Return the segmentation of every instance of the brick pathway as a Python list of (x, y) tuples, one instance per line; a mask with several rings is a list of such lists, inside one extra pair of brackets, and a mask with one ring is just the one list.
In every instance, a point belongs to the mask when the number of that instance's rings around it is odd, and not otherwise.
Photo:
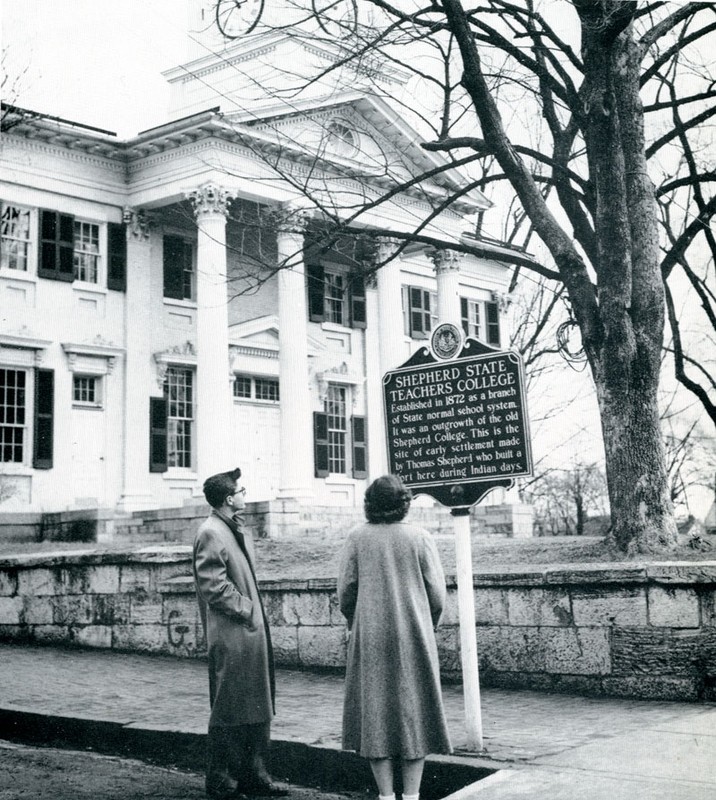
[[(199, 733), (205, 733), (208, 720), (208, 684), (205, 661), (115, 653), (99, 650), (78, 650), (2, 645), (0, 649), (0, 706), (71, 716), (87, 716), (97, 719)], [(592, 739), (663, 725), (677, 716), (698, 719), (704, 712), (705, 706), (663, 702), (614, 700), (489, 689), (482, 691), (482, 716), (487, 757), (498, 761), (525, 762), (589, 743)], [(277, 670), (277, 715), (272, 725), (272, 737), (327, 746), (340, 746), (343, 681), (341, 676), (288, 670)], [(458, 685), (444, 686), (445, 705), (454, 746), (459, 750), (465, 747), (462, 692)]]

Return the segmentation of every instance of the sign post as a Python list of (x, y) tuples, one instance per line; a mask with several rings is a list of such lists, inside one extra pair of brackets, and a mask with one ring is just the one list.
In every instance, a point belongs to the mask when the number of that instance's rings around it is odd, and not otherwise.
[(498, 351), (472, 339), (465, 340), (460, 329), (450, 322), (436, 327), (429, 348), (421, 348), (401, 366), (386, 373), (383, 378), (389, 469), (416, 493), (428, 494), (450, 509), (454, 519), (462, 673), (468, 747), (476, 752), (483, 749), (476, 637), (469, 514), (470, 507), (496, 487), (512, 487), (515, 477), (532, 474), (531, 450), (525, 404), (523, 370), (520, 355), (509, 351)]

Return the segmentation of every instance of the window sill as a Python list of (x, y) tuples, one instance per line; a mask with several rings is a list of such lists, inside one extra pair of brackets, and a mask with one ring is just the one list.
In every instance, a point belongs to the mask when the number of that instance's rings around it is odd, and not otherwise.
[(183, 300), (172, 298), (163, 297), (163, 302), (165, 306), (172, 306), (180, 308), (197, 310), (197, 302), (194, 300)]
[(108, 291), (106, 288), (101, 287), (97, 284), (78, 281), (72, 281), (72, 287), (73, 291), (99, 295), (106, 295)]
[(103, 405), (99, 404), (90, 404), (76, 403), (71, 404), (73, 409), (81, 410), (98, 411), (103, 411), (104, 409)]
[(0, 278), (16, 280), (29, 283), (37, 284), (38, 280), (37, 275), (28, 273), (28, 272), (9, 269), (0, 269)]
[(346, 334), (350, 334), (354, 329), (348, 326), (342, 325), (336, 323), (330, 322), (321, 322), (321, 329), (326, 331), (342, 333)]
[(197, 473), (192, 470), (192, 468), (184, 468), (172, 467), (162, 474), (163, 479), (166, 481), (183, 481), (189, 483), (195, 483), (198, 478)]
[(263, 400), (254, 398), (242, 398), (234, 397), (233, 400), (234, 404), (244, 404), (261, 406), (279, 408), (280, 406), (280, 401)]

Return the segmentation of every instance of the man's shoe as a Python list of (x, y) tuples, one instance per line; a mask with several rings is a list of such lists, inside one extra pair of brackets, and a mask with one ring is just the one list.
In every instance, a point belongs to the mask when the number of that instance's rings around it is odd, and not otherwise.
[(288, 787), (278, 784), (266, 779), (256, 779), (248, 783), (239, 783), (237, 793), (246, 795), (252, 797), (284, 797), (290, 794)]
[(237, 797), (237, 782), (226, 775), (217, 781), (211, 781), (207, 780), (206, 785), (206, 796), (211, 800), (235, 800)]

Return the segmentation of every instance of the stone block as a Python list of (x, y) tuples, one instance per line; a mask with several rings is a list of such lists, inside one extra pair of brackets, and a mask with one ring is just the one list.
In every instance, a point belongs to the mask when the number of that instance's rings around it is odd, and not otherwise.
[(200, 621), (199, 606), (197, 601), (194, 597), (170, 596), (163, 598), (161, 621), (167, 624), (176, 624), (180, 621), (192, 625)]
[(441, 626), (451, 626), (459, 624), (459, 612), (457, 594), (456, 590), (451, 589), (447, 591), (446, 599), (441, 620)]
[(330, 624), (334, 626), (344, 627), (348, 624), (340, 609), (337, 593), (334, 591), (329, 594), (329, 604)]
[(513, 626), (567, 626), (573, 623), (569, 594), (565, 590), (551, 589), (528, 588), (524, 589), (507, 589), (508, 623)]
[(330, 595), (325, 592), (318, 593), (304, 592), (288, 592), (283, 595), (282, 608), (283, 623), (304, 626), (329, 626), (331, 621), (330, 606)]
[(0, 598), (0, 625), (19, 625), (21, 621), (21, 617), (23, 609), (23, 598), (19, 597), (9, 597), (5, 596)]
[(61, 571), (58, 569), (44, 568), (25, 568), (18, 571), (17, 593), (20, 595), (33, 597), (54, 595), (62, 593), (62, 586)]
[(540, 640), (540, 629), (536, 627), (526, 627), (513, 628), (498, 626), (482, 626), (477, 628), (477, 649), (479, 666), (501, 672), (544, 671), (544, 656)]
[(66, 645), (70, 639), (69, 629), (65, 626), (59, 625), (35, 625), (31, 627), (31, 633), (33, 641), (45, 644)]
[(0, 642), (9, 643), (29, 643), (32, 638), (31, 628), (25, 625), (9, 624), (0, 624)]
[(716, 677), (716, 629), (710, 628), (704, 630), (661, 628), (642, 629), (616, 628), (612, 630), (612, 676), (669, 676), (675, 678), (698, 677), (705, 684)]
[(477, 625), (506, 625), (508, 622), (508, 612), (506, 592), (500, 589), (486, 588), (481, 588), (474, 590), (475, 606), (475, 620)]
[(170, 652), (166, 626), (161, 624), (131, 624), (127, 625), (115, 625), (112, 629), (112, 649), (139, 652), (165, 653)]
[(345, 630), (336, 627), (320, 626), (301, 626), (297, 628), (298, 636), (298, 647), (299, 665), (306, 667), (340, 667), (345, 665), (347, 647)]
[(115, 594), (119, 592), (120, 588), (120, 567), (117, 565), (98, 565), (87, 570), (87, 584), (86, 591), (91, 594)]
[(701, 624), (705, 627), (716, 627), (716, 591), (712, 589), (701, 593)]
[(280, 626), (271, 626), (271, 637), (275, 661), (277, 665), (282, 666), (294, 667), (300, 665), (298, 650), (298, 627), (282, 625)]
[(51, 625), (55, 624), (54, 613), (54, 606), (57, 598), (48, 596), (32, 597), (26, 596), (22, 598), (23, 604), (22, 618), (25, 623), (31, 625)]
[(656, 627), (687, 628), (697, 628), (700, 624), (700, 613), (698, 596), (695, 590), (690, 588), (673, 588), (658, 586), (649, 586), (648, 593), (649, 625)]
[(72, 564), (61, 568), (61, 574), (62, 592), (69, 595), (87, 594), (90, 581), (90, 573), (98, 567), (92, 566), (87, 566), (76, 564)]
[(14, 595), (17, 593), (18, 581), (17, 569), (9, 568), (0, 569), (0, 597)]
[(130, 620), (130, 597), (117, 594), (111, 595), (98, 594), (92, 596), (92, 624), (110, 626), (116, 624), (127, 624)]
[(610, 673), (611, 667), (609, 629), (596, 627), (592, 628), (540, 628), (540, 637), (546, 671), (552, 673), (579, 675), (605, 675)]
[(661, 564), (655, 564), (647, 566), (646, 570), (648, 578), (659, 583), (697, 584), (716, 584), (716, 560), (708, 562), (672, 562)]
[(71, 627), (69, 632), (73, 642), (79, 645), (88, 647), (109, 649), (112, 645), (112, 626), (100, 625), (83, 626)]
[(149, 592), (153, 582), (152, 567), (148, 564), (132, 564), (120, 566), (120, 590), (122, 593)]
[(52, 598), (53, 614), (53, 623), (60, 625), (73, 626), (77, 625), (81, 626), (91, 624), (93, 620), (93, 598), (89, 595), (68, 595)]
[(461, 669), (459, 642), (459, 629), (455, 626), (445, 626), (441, 625), (436, 632), (436, 639), (441, 670), (453, 673)]
[(677, 700), (689, 702), (699, 701), (699, 682), (693, 678), (675, 678), (664, 676), (639, 675), (632, 677), (607, 677), (603, 678), (604, 691), (608, 696), (650, 700)]
[(570, 566), (569, 568), (557, 567), (548, 567), (545, 571), (544, 580), (545, 584), (561, 584), (574, 585), (595, 584), (618, 585), (639, 583), (643, 584), (646, 580), (646, 569), (642, 566), (634, 566), (623, 564), (584, 564)]
[(592, 590), (572, 590), (572, 606), (575, 625), (579, 627), (598, 626), (614, 626), (630, 627), (645, 626), (647, 622), (647, 601), (644, 587), (637, 587), (620, 588), (596, 587)]
[(129, 619), (131, 623), (136, 625), (155, 624), (161, 624), (163, 616), (163, 599), (161, 595), (156, 593), (136, 592), (130, 596), (130, 615)]

